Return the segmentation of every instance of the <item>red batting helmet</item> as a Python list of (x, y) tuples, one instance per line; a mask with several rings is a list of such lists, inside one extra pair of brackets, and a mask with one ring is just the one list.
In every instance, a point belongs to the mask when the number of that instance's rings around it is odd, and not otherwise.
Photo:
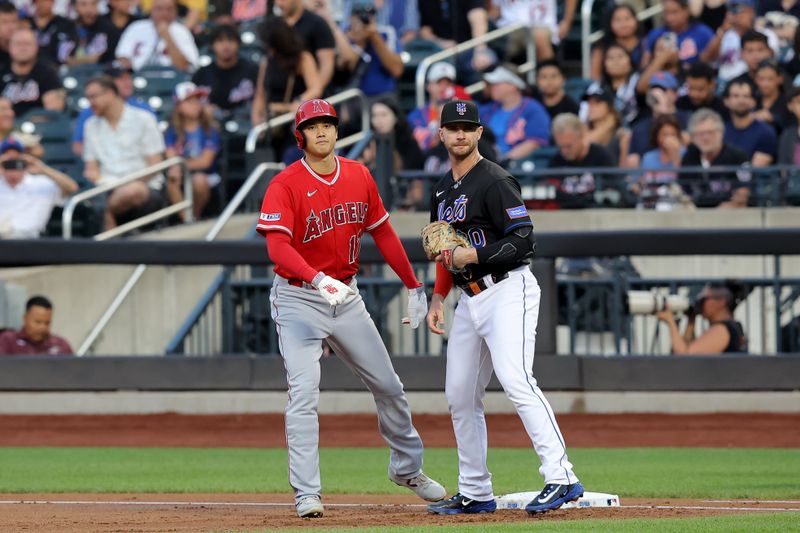
[(333, 105), (322, 99), (312, 99), (302, 102), (297, 110), (295, 118), (295, 137), (297, 141), (298, 148), (303, 149), (305, 144), (305, 139), (300, 129), (302, 124), (312, 119), (322, 117), (329, 117), (333, 123), (338, 126), (339, 120)]

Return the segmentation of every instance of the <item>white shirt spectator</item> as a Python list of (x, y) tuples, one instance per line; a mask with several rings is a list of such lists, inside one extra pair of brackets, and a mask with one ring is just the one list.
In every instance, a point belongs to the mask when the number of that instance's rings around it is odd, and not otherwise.
[(4, 178), (0, 176), (0, 237), (17, 239), (36, 238), (45, 230), (54, 207), (62, 202), (64, 198), (62, 191), (54, 181), (45, 175), (37, 174), (26, 174), (20, 183), (15, 187), (11, 187)]
[(550, 29), (552, 41), (557, 45), (559, 41), (557, 11), (557, 5), (555, 0), (493, 0), (493, 4), (500, 8), (500, 16), (496, 24), (499, 28), (518, 24), (522, 24), (531, 28), (545, 28)]
[[(729, 29), (724, 33), (720, 44), (719, 57), (719, 70), (718, 75), (719, 79), (726, 82), (731, 80), (748, 71), (747, 65), (741, 58), (741, 39), (738, 33), (734, 29)], [(767, 37), (769, 47), (777, 57), (780, 51), (780, 43), (779, 39), (775, 33), (767, 28), (756, 30)]]
[[(130, 59), (133, 70), (137, 71), (146, 66), (172, 66), (172, 61), (166, 50), (166, 43), (159, 37), (152, 19), (144, 19), (131, 23), (123, 33), (117, 46), (115, 53), (116, 57)], [(198, 65), (199, 53), (191, 33), (184, 25), (174, 20), (169, 27), (169, 34), (181, 53), (190, 65), (190, 70), (194, 70)]]
[[(100, 184), (115, 180), (148, 167), (146, 157), (165, 152), (165, 144), (155, 118), (150, 112), (125, 104), (117, 126), (115, 130), (105, 118), (93, 116), (86, 122), (83, 161), (96, 161), (99, 165), (101, 179)], [(148, 181), (150, 188), (159, 189), (163, 186), (163, 176), (157, 176)]]

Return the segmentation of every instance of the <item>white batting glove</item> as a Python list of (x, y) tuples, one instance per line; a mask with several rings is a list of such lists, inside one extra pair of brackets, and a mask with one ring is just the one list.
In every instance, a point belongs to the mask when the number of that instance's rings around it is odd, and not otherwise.
[(350, 295), (356, 294), (350, 287), (335, 279), (320, 272), (312, 281), (312, 283), (331, 306), (341, 305)]
[(425, 320), (428, 310), (427, 296), (423, 285), (419, 287), (412, 289), (408, 289), (408, 317), (402, 318), (402, 323), (410, 325), (412, 329), (416, 329), (421, 322)]

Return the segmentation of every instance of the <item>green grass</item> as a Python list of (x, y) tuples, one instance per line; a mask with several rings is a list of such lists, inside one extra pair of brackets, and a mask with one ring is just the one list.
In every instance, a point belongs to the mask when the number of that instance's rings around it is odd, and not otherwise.
[(639, 519), (621, 520), (591, 520), (539, 521), (526, 520), (515, 524), (490, 524), (416, 527), (325, 529), (326, 533), (366, 533), (370, 532), (393, 533), (424, 533), (433, 532), (448, 533), (452, 532), (511, 533), (521, 532), (558, 533), (604, 532), (609, 531), (625, 533), (653, 532), (664, 533), (686, 533), (779, 532), (796, 531), (800, 513), (786, 513), (779, 514), (760, 514), (732, 515), (696, 518), (643, 520)]
[[(71, 448), (0, 448), (0, 492), (139, 492), (210, 493), (288, 492), (285, 450), (273, 449)], [(570, 457), (587, 490), (614, 493), (624, 497), (648, 497), (800, 499), (800, 449), (572, 449)], [(387, 481), (388, 449), (321, 449), (323, 492), (330, 493), (402, 494), (407, 492)], [(492, 449), (489, 456), (496, 494), (541, 489), (542, 480), (537, 472), (538, 460), (533, 451), (522, 449)], [(425, 471), (441, 481), (452, 491), (456, 488), (457, 476), (456, 452), (450, 449), (427, 449)]]

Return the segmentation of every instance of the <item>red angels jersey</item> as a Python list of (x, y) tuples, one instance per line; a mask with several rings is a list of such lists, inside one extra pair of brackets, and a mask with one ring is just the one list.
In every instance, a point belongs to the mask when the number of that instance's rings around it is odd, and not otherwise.
[[(365, 231), (371, 231), (387, 220), (389, 216), (383, 204), (373, 177), (365, 166), (357, 162), (336, 156), (336, 171), (327, 180), (318, 174), (302, 159), (292, 164), (273, 178), (265, 194), (256, 230), (263, 235), (270, 231), (282, 231), (290, 236), (292, 245), (312, 268), (340, 280), (347, 280), (358, 272), (359, 266), (361, 237)], [(275, 271), (278, 275), (288, 278), (292, 276), (276, 265)]]

